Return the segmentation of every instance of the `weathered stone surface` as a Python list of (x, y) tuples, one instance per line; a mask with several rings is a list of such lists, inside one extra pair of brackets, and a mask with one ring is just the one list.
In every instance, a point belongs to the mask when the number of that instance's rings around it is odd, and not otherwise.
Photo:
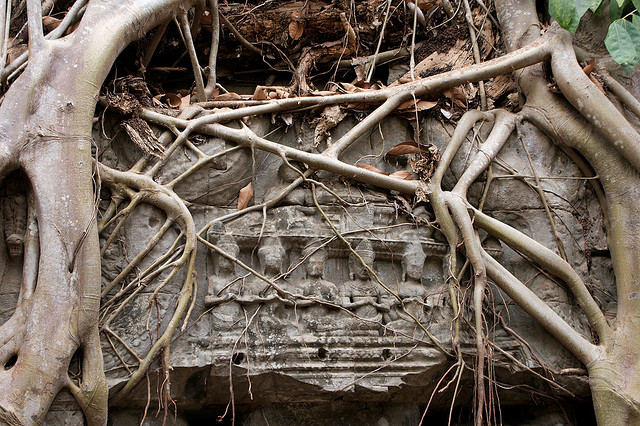
[[(244, 424), (259, 424), (264, 418), (272, 424), (312, 424), (328, 422), (346, 424), (416, 424), (433, 393), (433, 410), (447, 410), (452, 398), (452, 384), (444, 394), (432, 392), (448, 383), (447, 372), (456, 361), (442, 352), (407, 313), (413, 314), (444, 348), (450, 351), (453, 315), (445, 276), (447, 247), (438, 231), (428, 226), (416, 226), (415, 217), (430, 220), (428, 209), (392, 194), (318, 172), (316, 177), (342, 198), (342, 203), (320, 186), (316, 194), (325, 216), (315, 206), (310, 185), (301, 185), (267, 213), (253, 212), (211, 227), (202, 236), (271, 280), (288, 294), (279, 294), (263, 281), (200, 244), (196, 264), (198, 291), (188, 325), (174, 340), (171, 349), (171, 400), (187, 415), (174, 424), (185, 424), (229, 403), (231, 397)], [(171, 269), (149, 280), (138, 280), (157, 258), (170, 251), (179, 232), (172, 226), (136, 268), (118, 279), (123, 267), (142, 250), (168, 219), (160, 210), (142, 203), (131, 213), (104, 254), (103, 288), (119, 280), (104, 300), (122, 301), (118, 292), (127, 285), (137, 296), (121, 311), (107, 302), (103, 318), (110, 318), (101, 339), (111, 388), (117, 389), (128, 376), (128, 368), (151, 347), (167, 324), (185, 276), (180, 271), (152, 300), (150, 296)], [(538, 131), (523, 123), (522, 135), (541, 183), (558, 233), (571, 262), (609, 313), (615, 313), (615, 288), (599, 205), (575, 166)], [(277, 156), (240, 149), (178, 183), (175, 191), (188, 202), (198, 230), (218, 217), (233, 213), (239, 189), (252, 181), (257, 204), (271, 198), (298, 176)], [(549, 389), (523, 366), (544, 374), (538, 360), (554, 371), (581, 366), (573, 357), (493, 285), (488, 294), (493, 309), (485, 312), (492, 342), (521, 362), (517, 365), (495, 350), (496, 379), (511, 386), (527, 385), (546, 393)], [(514, 136), (500, 154), (483, 210), (557, 251), (557, 242), (532, 177), (532, 171), (521, 141)], [(590, 333), (567, 290), (539, 272), (515, 252), (480, 233), (486, 248), (583, 334)], [(361, 137), (341, 158), (353, 164), (370, 164), (383, 171), (411, 170), (406, 158), (383, 155), (397, 143), (418, 139), (413, 127), (399, 117), (383, 121), (380, 130)], [(140, 424), (141, 414), (149, 399), (157, 407), (160, 376), (150, 373), (127, 400), (127, 405), (115, 410), (110, 424)], [(0, 248), (1, 285), (0, 318), (7, 318), (18, 295), (22, 264), (6, 244)], [(129, 167), (138, 159), (134, 150), (118, 137), (108, 144), (103, 139), (99, 151), (102, 159), (119, 168)], [(307, 124), (297, 124), (268, 136), (284, 144), (311, 149), (314, 133)], [(420, 123), (420, 140), (445, 149), (452, 128), (431, 117)], [(458, 154), (443, 184), (449, 189), (478, 149), (478, 141), (468, 141)], [(163, 164), (158, 180), (163, 184), (174, 180), (196, 158), (184, 155)], [(573, 395), (588, 396), (588, 387), (583, 376), (555, 376)], [(20, 222), (14, 194), (6, 193), (1, 213), (6, 237), (7, 221)], [(501, 403), (525, 404), (531, 401), (528, 392), (499, 391)], [(230, 147), (223, 140), (197, 140), (200, 150), (210, 155)], [(471, 376), (465, 376), (458, 402), (465, 403), (472, 399)], [(331, 132), (335, 141), (355, 123), (348, 117)], [(251, 127), (262, 134), (270, 132), (269, 120), (253, 118)], [(464, 352), (472, 353), (473, 335), (463, 331), (460, 343)], [(484, 176), (470, 191), (471, 199), (480, 200), (486, 181)], [(469, 285), (463, 281), (459, 296), (468, 309)], [(161, 424), (154, 407), (143, 424)], [(372, 270), (365, 270), (351, 250), (358, 252)], [(338, 239), (328, 220), (350, 245)], [(389, 290), (405, 302), (406, 313)], [(516, 338), (516, 333), (530, 344), (529, 348)], [(509, 330), (499, 325), (502, 318)]]

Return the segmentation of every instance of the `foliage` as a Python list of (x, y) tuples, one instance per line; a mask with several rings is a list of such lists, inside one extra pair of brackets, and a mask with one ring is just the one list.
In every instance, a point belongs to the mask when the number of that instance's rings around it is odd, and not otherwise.
[[(614, 60), (621, 65), (624, 70), (629, 73), (633, 70), (640, 60), (640, 17), (639, 13), (640, 7), (640, 0), (614, 0), (609, 3), (609, 15), (611, 23), (604, 44)], [(562, 27), (574, 34), (577, 30), (580, 20), (588, 10), (594, 13), (600, 14), (603, 7), (603, 0), (549, 0), (549, 13)]]

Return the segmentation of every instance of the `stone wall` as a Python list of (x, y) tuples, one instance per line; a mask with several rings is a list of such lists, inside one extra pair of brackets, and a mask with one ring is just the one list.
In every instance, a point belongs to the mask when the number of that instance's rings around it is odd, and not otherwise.
[[(272, 198), (299, 175), (275, 155), (241, 149), (200, 170), (174, 189), (189, 204), (198, 229), (210, 224), (203, 237), (295, 297), (286, 297), (249, 271), (199, 244), (197, 261), (198, 289), (190, 320), (171, 345), (171, 399), (179, 414), (175, 424), (199, 424), (233, 409), (242, 424), (417, 424), (427, 404), (431, 404), (426, 418), (437, 424), (445, 420), (454, 397), (462, 424), (473, 396), (473, 335), (465, 324), (459, 340), (468, 368), (459, 383), (448, 383), (456, 360), (450, 356), (453, 315), (445, 272), (448, 265), (443, 237), (429, 222), (432, 217), (428, 206), (321, 172), (316, 175), (315, 201), (310, 183), (300, 186), (272, 209), (249, 213), (232, 220), (215, 221), (233, 214), (239, 190), (252, 181), (256, 203)], [(556, 242), (538, 194), (522, 176), (533, 175), (522, 144), (528, 148), (569, 259), (610, 314), (615, 312), (615, 289), (600, 210), (588, 184), (574, 165), (538, 131), (524, 123), (521, 141), (513, 136), (492, 169), (494, 179), (486, 195), (483, 209), (554, 249)], [(489, 290), (490, 307), (485, 310), (495, 384), (490, 390), (509, 416), (509, 406), (546, 405), (558, 400), (567, 406), (588, 403), (587, 377), (576, 373), (582, 365), (493, 285)], [(136, 283), (134, 299), (120, 312), (105, 307), (113, 334), (102, 334), (107, 376), (113, 391), (122, 386), (138, 356), (147, 352), (172, 313), (182, 280), (178, 273), (150, 304), (150, 295), (168, 274), (166, 270), (150, 281)], [(436, 112), (417, 125), (400, 118), (387, 119), (376, 131), (364, 136), (343, 154), (344, 161), (372, 165), (385, 172), (410, 169), (408, 158), (384, 156), (395, 144), (416, 138), (444, 149), (453, 127)], [(103, 286), (107, 286), (165, 224), (165, 214), (143, 203), (130, 214), (103, 258)], [(587, 336), (590, 332), (566, 290), (500, 242), (481, 234), (485, 248)], [(0, 249), (2, 322), (7, 318), (17, 297), (21, 272), (20, 259), (7, 234), (20, 234), (25, 209), (19, 184), (5, 184), (1, 211), (6, 245)], [(151, 372), (124, 404), (113, 408), (111, 424), (139, 424), (147, 402), (151, 402), (146, 425), (162, 422), (162, 414), (157, 418), (159, 375)], [(269, 120), (254, 118), (250, 125), (258, 133), (288, 145), (313, 150), (313, 127), (300, 120), (276, 130)], [(100, 161), (123, 170), (135, 162), (139, 154), (108, 119), (106, 133), (117, 136), (109, 141), (96, 132)], [(142, 263), (106, 296), (103, 304), (171, 249), (178, 232), (172, 228), (156, 244)], [(479, 146), (467, 141), (445, 179), (445, 186), (451, 187)], [(166, 184), (197, 159), (186, 154), (163, 165), (159, 180)], [(66, 416), (65, 424), (79, 421), (72, 399), (62, 393), (50, 416)], [(563, 424), (566, 418), (554, 410), (521, 408), (518, 416)], [(215, 153), (232, 146), (215, 139), (194, 140), (204, 152)], [(457, 295), (469, 318), (471, 289), (464, 278)], [(485, 177), (470, 189), (470, 198), (476, 202), (483, 196)], [(355, 122), (350, 117), (332, 131), (335, 140)], [(555, 379), (562, 388), (550, 386), (533, 372)]]

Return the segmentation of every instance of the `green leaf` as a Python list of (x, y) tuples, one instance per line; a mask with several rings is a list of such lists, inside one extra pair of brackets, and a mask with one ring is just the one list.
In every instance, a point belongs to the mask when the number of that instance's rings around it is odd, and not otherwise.
[(623, 0), (622, 4), (620, 5), (618, 4), (618, 0), (614, 1), (610, 1), (609, 12), (611, 22), (613, 22), (621, 18), (622, 16), (623, 10), (625, 6), (629, 3), (629, 0)]
[[(640, 15), (636, 14), (632, 14), (632, 30), (633, 34), (640, 34)], [(640, 61), (640, 44), (638, 39), (637, 37), (633, 39), (633, 40), (635, 44), (636, 54), (636, 61)]]
[[(570, 30), (571, 25), (576, 9), (576, 4), (575, 0), (549, 0), (549, 12), (552, 17), (564, 28)], [(572, 33), (576, 31), (574, 30)]]
[(624, 4), (629, 2), (625, 0), (616, 0), (616, 2), (620, 8), (623, 8)]
[(632, 71), (640, 59), (640, 26), (626, 20), (616, 20), (610, 25), (608, 33), (605, 39), (605, 45), (614, 60), (622, 66), (624, 70), (628, 73)]
[[(593, 14), (599, 14), (603, 1), (604, 0), (594, 0), (590, 2), (589, 8)], [(635, 1), (640, 1), (640, 0), (632, 0)]]
[[(549, 13), (562, 27), (568, 30), (572, 33), (575, 33), (578, 27), (580, 20), (587, 10), (591, 9), (596, 11), (602, 2), (602, 0), (549, 0)], [(621, 0), (625, 2), (629, 0)]]
[(636, 11), (640, 11), (640, 0), (631, 0), (634, 7), (635, 7)]
[(574, 19), (576, 22), (576, 27), (582, 17), (589, 9), (593, 11), (597, 10), (602, 0), (576, 0)]

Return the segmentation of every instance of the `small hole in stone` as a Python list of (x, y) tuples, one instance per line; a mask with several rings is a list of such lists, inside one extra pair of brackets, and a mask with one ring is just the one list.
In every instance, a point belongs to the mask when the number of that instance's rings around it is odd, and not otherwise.
[(323, 359), (327, 357), (328, 351), (324, 348), (322, 347), (318, 349), (318, 357), (321, 359)]
[(11, 369), (16, 363), (17, 361), (17, 355), (13, 355), (7, 362), (4, 366), (4, 369), (7, 370)]
[(238, 365), (242, 363), (244, 359), (245, 356), (244, 353), (235, 353), (232, 358), (232, 360), (233, 364)]
[(384, 349), (382, 352), (382, 358), (386, 360), (390, 358), (392, 354), (390, 349)]

